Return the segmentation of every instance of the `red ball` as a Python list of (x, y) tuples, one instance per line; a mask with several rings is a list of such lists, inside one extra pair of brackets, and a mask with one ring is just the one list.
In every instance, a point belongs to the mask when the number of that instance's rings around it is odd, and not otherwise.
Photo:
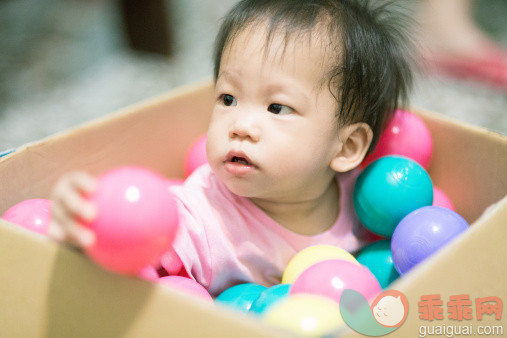
[(158, 263), (163, 253), (169, 249), (175, 237), (178, 227), (178, 217), (175, 199), (168, 189), (167, 180), (156, 172), (146, 168), (125, 166), (111, 170), (99, 177), (96, 191), (88, 198), (97, 207), (97, 217), (86, 226), (93, 230), (96, 236), (96, 241), (86, 249), (87, 254), (97, 263), (107, 269), (124, 274), (136, 275), (146, 266)]

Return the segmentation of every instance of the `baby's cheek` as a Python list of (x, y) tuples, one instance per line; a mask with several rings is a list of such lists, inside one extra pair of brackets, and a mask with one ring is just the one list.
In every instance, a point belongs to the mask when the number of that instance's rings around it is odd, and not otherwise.
[[(220, 141), (216, 135), (216, 134), (212, 132), (207, 134), (206, 151), (207, 160), (213, 168), (220, 160)], [(221, 156), (225, 156), (225, 153), (224, 155)]]

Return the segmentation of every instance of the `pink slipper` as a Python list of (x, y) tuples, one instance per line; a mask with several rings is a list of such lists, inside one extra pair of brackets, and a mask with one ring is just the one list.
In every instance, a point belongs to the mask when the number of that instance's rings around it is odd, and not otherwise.
[(425, 58), (431, 70), (447, 75), (459, 78), (464, 78), (476, 80), (493, 86), (502, 90), (507, 91), (507, 52), (495, 46), (489, 46), (485, 48), (484, 57), (478, 58), (471, 57), (467, 58), (445, 55), (440, 55), (434, 54)]

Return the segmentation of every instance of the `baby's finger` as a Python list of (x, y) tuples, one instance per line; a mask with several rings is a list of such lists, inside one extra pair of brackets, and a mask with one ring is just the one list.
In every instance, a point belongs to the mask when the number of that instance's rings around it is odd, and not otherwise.
[(95, 217), (96, 213), (95, 208), (93, 204), (87, 201), (80, 195), (75, 193), (75, 191), (69, 191), (59, 202), (68, 214), (73, 220), (77, 219), (83, 221), (88, 222), (92, 221)]
[(67, 213), (67, 209), (62, 207), (58, 204), (54, 204), (52, 210), (52, 220), (50, 224), (49, 231), (50, 237), (60, 242), (66, 242), (72, 245), (82, 247), (86, 247), (92, 244), (95, 240), (95, 235), (91, 230), (85, 227), (73, 217)]
[(69, 178), (69, 183), (81, 193), (86, 196), (90, 195), (96, 188), (96, 179), (92, 176), (84, 172), (74, 172)]
[(57, 215), (62, 217), (59, 220), (64, 226), (67, 219), (77, 219), (89, 222), (95, 217), (95, 208), (91, 203), (86, 201), (76, 186), (70, 179), (57, 186), (52, 197), (54, 202), (55, 212), (60, 213)]
[(53, 239), (61, 243), (67, 243), (67, 244), (81, 248), (86, 248), (92, 245), (95, 241), (95, 234), (90, 230), (81, 226), (81, 225), (75, 222), (68, 223), (66, 227), (62, 227), (57, 221), (51, 221), (49, 229), (49, 236)]
[(82, 248), (86, 248), (92, 245), (95, 241), (95, 234), (91, 230), (84, 227), (77, 222), (73, 221), (67, 225), (67, 239), (73, 244), (78, 246)]
[[(69, 212), (67, 208), (60, 203), (53, 203), (51, 210), (51, 225), (52, 223), (56, 229), (56, 227), (60, 228), (62, 233), (64, 234), (63, 237), (67, 237), (65, 236), (67, 225), (74, 220), (74, 216)], [(59, 231), (54, 233), (58, 235)]]
[[(49, 226), (48, 233), (49, 237), (57, 241), (58, 242), (64, 242), (66, 238), (66, 234), (64, 230), (60, 224), (55, 220), (54, 216), (52, 216), (52, 218)], [(52, 213), (53, 214), (53, 210)]]

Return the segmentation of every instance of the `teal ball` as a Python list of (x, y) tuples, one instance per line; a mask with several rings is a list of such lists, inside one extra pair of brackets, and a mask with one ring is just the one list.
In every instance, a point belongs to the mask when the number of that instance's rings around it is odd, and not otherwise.
[(400, 276), (394, 265), (391, 250), (391, 244), (390, 240), (381, 240), (376, 242), (375, 242), (368, 245), (361, 250), (357, 256), (358, 262), (367, 267), (375, 276), (379, 282), (382, 288), (385, 288)]
[(260, 315), (264, 313), (272, 306), (278, 302), (288, 297), (290, 289), (291, 284), (279, 284), (268, 288), (261, 293), (259, 297), (255, 300), (250, 309), (250, 313), (254, 313)]
[(419, 208), (431, 205), (433, 201), (433, 186), (430, 176), (423, 167), (413, 160), (400, 156), (386, 156), (378, 159), (367, 166), (357, 179), (354, 190), (353, 199), (355, 210), (362, 224), (371, 231), (382, 236), (391, 237), (397, 225), (404, 216)]
[(217, 304), (221, 304), (227, 307), (232, 308), (241, 312), (248, 313), (253, 303), (267, 287), (258, 284), (252, 283), (245, 283), (236, 285), (225, 290), (216, 298), (215, 303)]

